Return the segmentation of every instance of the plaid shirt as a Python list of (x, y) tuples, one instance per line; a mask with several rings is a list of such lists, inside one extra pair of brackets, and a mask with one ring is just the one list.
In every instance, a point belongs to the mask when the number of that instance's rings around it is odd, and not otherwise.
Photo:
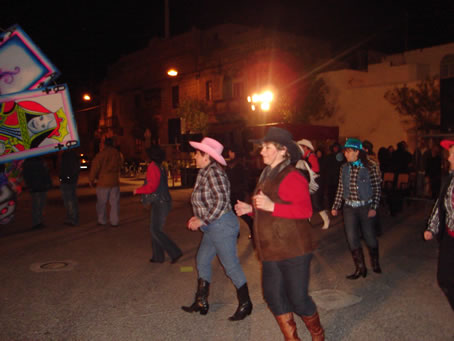
[(217, 162), (213, 162), (206, 167), (199, 170), (193, 192), (191, 196), (191, 203), (193, 207), (194, 215), (201, 219), (204, 223), (206, 225), (219, 218), (225, 213), (231, 211), (230, 196), (230, 183), (224, 170)]
[[(380, 172), (377, 167), (375, 163), (371, 161), (372, 165), (369, 169), (370, 180), (372, 188), (372, 198), (371, 209), (377, 210), (380, 202), (381, 192), (381, 177)], [(347, 200), (355, 201), (359, 201), (361, 200), (358, 193), (358, 188), (357, 184), (358, 174), (361, 167), (357, 166), (350, 166), (350, 180), (348, 185), (349, 187), (349, 196)], [(344, 188), (342, 172), (343, 168), (342, 167), (339, 176), (339, 182), (337, 191), (334, 203), (332, 209), (337, 210), (342, 206), (342, 202), (344, 198)]]
[[(454, 237), (454, 176), (451, 174), (451, 180), (445, 196), (443, 199), (444, 200), (443, 204), (446, 211), (445, 219), (446, 221), (446, 227), (449, 234)], [(426, 228), (435, 235), (439, 233), (440, 221), (439, 202), (438, 198), (434, 206), (428, 222), (428, 227)]]

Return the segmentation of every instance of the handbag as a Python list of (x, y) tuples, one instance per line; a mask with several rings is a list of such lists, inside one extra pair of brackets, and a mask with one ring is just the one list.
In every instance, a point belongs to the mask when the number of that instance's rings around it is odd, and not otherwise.
[(154, 192), (153, 193), (143, 194), (142, 193), (141, 198), (140, 200), (143, 205), (146, 206), (150, 205), (160, 200), (160, 197), (158, 193)]
[[(169, 198), (165, 195), (165, 191), (164, 187), (167, 188), (167, 180), (165, 172), (163, 168), (164, 167), (160, 167), (161, 177), (160, 183), (156, 191), (152, 193), (142, 194), (140, 200), (142, 204), (146, 207), (149, 207), (151, 204), (162, 201), (169, 201)], [(146, 185), (147, 183), (146, 177), (143, 184)]]

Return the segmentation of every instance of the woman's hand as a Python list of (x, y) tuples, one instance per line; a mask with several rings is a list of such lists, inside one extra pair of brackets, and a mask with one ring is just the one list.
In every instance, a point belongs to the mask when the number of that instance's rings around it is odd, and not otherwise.
[(334, 217), (338, 215), (338, 210), (333, 210), (335, 209), (331, 210), (331, 215)]
[(368, 218), (371, 218), (376, 216), (376, 210), (370, 209), (368, 212)]
[(235, 211), (238, 216), (241, 216), (248, 213), (252, 212), (252, 205), (249, 204), (238, 200), (235, 206), (234, 207)]
[(194, 216), (191, 218), (190, 218), (187, 224), (187, 228), (190, 230), (195, 231), (201, 226), (203, 225), (203, 222), (198, 217)]
[(425, 231), (424, 232), (424, 239), (427, 240), (432, 240), (433, 238), (433, 233), (431, 231), (427, 230)]
[(274, 211), (274, 207), (275, 205), (273, 201), (261, 191), (257, 194), (253, 198), (254, 207), (265, 211), (272, 212)]

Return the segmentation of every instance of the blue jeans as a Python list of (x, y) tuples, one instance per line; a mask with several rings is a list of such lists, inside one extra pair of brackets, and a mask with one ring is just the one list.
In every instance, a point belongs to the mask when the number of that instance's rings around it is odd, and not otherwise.
[(312, 316), (316, 310), (316, 306), (308, 292), (310, 272), (310, 263), (313, 256), (312, 253), (280, 261), (264, 261), (262, 264), (262, 285), (264, 298), (273, 314), (277, 316), (287, 313), (293, 312), (301, 316)]
[(44, 207), (46, 203), (46, 200), (47, 192), (31, 192), (32, 200), (32, 222), (33, 226), (35, 226), (42, 223), (42, 215)]
[(120, 190), (120, 186), (114, 187), (96, 187), (97, 201), (96, 206), (98, 223), (104, 225), (106, 224), (107, 220), (107, 216), (106, 209), (108, 200), (110, 204), (110, 223), (115, 226), (119, 224), (119, 212)]
[(179, 257), (182, 253), (179, 247), (163, 232), (163, 228), (167, 217), (171, 208), (171, 201), (159, 201), (152, 204), (151, 210), (150, 225), (150, 230), (152, 242), (152, 259), (157, 262), (163, 262), (165, 259), (165, 252), (167, 252), (172, 259)]
[(376, 233), (374, 227), (374, 218), (369, 218), (368, 213), (371, 205), (367, 205), (360, 207), (354, 208), (347, 205), (344, 205), (343, 211), (345, 230), (347, 240), (351, 251), (355, 250), (361, 247), (361, 234), (369, 248), (378, 248), (378, 242), (376, 237)]
[(65, 222), (72, 223), (70, 224), (78, 225), (79, 221), (78, 200), (76, 192), (77, 183), (72, 184), (60, 183), (60, 187), (66, 211), (66, 217)]
[(246, 278), (240, 264), (237, 252), (237, 238), (239, 231), (239, 221), (235, 214), (230, 211), (208, 225), (200, 227), (204, 234), (197, 254), (197, 267), (199, 277), (211, 283), (212, 269), (212, 262), (215, 256), (217, 255), (226, 272), (227, 276), (230, 278), (237, 289), (246, 284)]

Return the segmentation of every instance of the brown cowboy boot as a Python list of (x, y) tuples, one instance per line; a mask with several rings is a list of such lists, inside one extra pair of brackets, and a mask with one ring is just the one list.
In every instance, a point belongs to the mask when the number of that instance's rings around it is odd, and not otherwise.
[(302, 340), (298, 337), (297, 332), (296, 324), (294, 320), (293, 313), (289, 312), (291, 313), (288, 313), (276, 316), (275, 317), (278, 323), (282, 333), (284, 335), (285, 341), (300, 341)]
[(302, 319), (310, 333), (312, 337), (312, 341), (323, 341), (325, 340), (323, 327), (321, 325), (319, 317), (317, 310), (312, 316), (301, 316)]

